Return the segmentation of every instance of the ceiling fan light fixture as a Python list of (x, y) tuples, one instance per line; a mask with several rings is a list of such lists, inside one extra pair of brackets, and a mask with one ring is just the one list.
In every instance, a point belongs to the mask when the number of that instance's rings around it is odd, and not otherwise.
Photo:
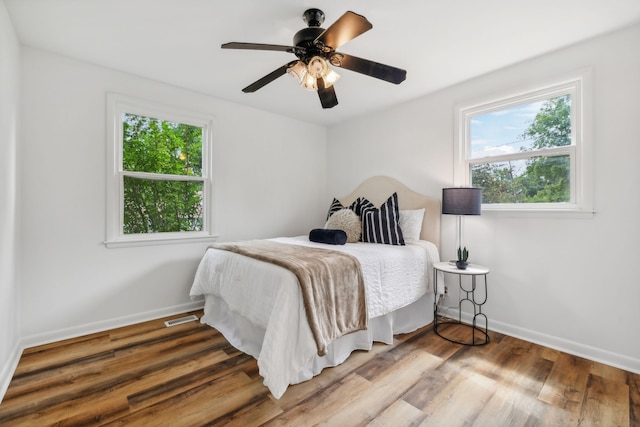
[(287, 69), (287, 73), (294, 78), (298, 79), (301, 83), (303, 81), (307, 73), (307, 66), (301, 61), (297, 61), (291, 66)]
[(322, 77), (326, 74), (328, 67), (327, 63), (323, 58), (318, 56), (314, 56), (309, 60), (307, 68), (308, 68), (308, 73), (317, 79)]
[(307, 65), (302, 61), (298, 61), (287, 69), (287, 73), (298, 81), (301, 86), (308, 90), (313, 91), (317, 91), (317, 84), (316, 79), (309, 73)]
[[(325, 88), (331, 87), (340, 77), (329, 65), (325, 59), (319, 56), (313, 56), (309, 61), (307, 67), (308, 71), (308, 75), (312, 76), (316, 81), (319, 77), (323, 79)], [(316, 84), (316, 90), (317, 88), (317, 82)]]
[(317, 79), (307, 72), (304, 78), (301, 82), (302, 87), (310, 91), (316, 91), (318, 90), (317, 83)]
[(301, 86), (310, 91), (318, 91), (317, 79), (322, 77), (325, 88), (331, 87), (340, 77), (334, 70), (330, 68), (327, 62), (324, 58), (317, 56), (313, 56), (306, 65), (303, 61), (297, 61), (287, 69), (287, 73), (298, 80)]
[(328, 70), (328, 71), (323, 78), (323, 79), (325, 83), (325, 87), (331, 87), (340, 77), (341, 76), (334, 71), (334, 70), (327, 66)]

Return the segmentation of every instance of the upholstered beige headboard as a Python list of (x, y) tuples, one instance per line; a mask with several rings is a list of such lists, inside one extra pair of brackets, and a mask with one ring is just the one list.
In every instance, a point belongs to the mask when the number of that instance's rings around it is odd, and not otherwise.
[(376, 206), (380, 206), (395, 192), (397, 192), (399, 209), (403, 210), (418, 209), (425, 208), (425, 213), (420, 238), (432, 242), (439, 248), (440, 246), (440, 229), (441, 205), (439, 199), (417, 193), (409, 189), (394, 178), (383, 176), (375, 176), (364, 181), (350, 194), (340, 198), (339, 201), (345, 206), (349, 206), (353, 201), (359, 197), (365, 197)]

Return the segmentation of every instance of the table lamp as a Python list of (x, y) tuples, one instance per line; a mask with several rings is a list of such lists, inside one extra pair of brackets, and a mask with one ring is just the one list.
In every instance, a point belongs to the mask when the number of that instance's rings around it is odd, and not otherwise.
[(468, 215), (481, 215), (482, 193), (482, 188), (468, 187), (455, 187), (453, 188), (443, 188), (442, 193), (442, 214), (449, 214), (457, 216), (457, 248), (463, 248), (463, 238), (462, 234), (463, 226), (463, 216)]

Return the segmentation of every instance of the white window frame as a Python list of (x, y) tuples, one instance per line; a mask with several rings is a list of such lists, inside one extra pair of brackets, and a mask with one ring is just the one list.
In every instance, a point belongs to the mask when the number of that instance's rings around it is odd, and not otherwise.
[[(209, 115), (138, 99), (120, 94), (107, 93), (107, 178), (107, 198), (106, 203), (107, 233), (105, 244), (107, 248), (207, 241), (217, 237), (213, 230), (212, 144), (213, 117)], [(179, 176), (179, 180), (191, 180), (203, 182), (203, 230), (198, 231), (128, 234), (123, 234), (124, 212), (124, 177), (132, 175), (152, 177), (156, 174), (134, 173), (124, 171), (122, 166), (123, 152), (123, 127), (122, 118), (125, 113), (148, 117), (200, 127), (203, 131), (202, 140), (202, 176), (198, 177)]]
[[(455, 107), (454, 118), (454, 186), (471, 186), (471, 168), (473, 164), (525, 159), (540, 156), (569, 155), (570, 165), (571, 200), (566, 203), (526, 203), (482, 204), (483, 213), (505, 213), (511, 216), (568, 215), (580, 217), (593, 215), (593, 186), (591, 112), (591, 69), (584, 69), (564, 79), (509, 93), (502, 96)], [(571, 95), (572, 145), (550, 148), (526, 152), (522, 152), (471, 159), (471, 119), (476, 116), (523, 104), (544, 100), (567, 94)]]

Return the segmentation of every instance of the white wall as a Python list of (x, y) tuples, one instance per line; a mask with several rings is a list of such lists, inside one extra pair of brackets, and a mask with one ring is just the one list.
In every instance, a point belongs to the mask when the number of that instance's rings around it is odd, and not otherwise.
[(18, 308), (19, 294), (17, 260), (19, 241), (18, 231), (19, 225), (19, 205), (17, 160), (18, 152), (19, 68), (19, 45), (4, 2), (0, 0), (0, 397), (4, 394), (19, 357), (19, 315)]
[(213, 152), (214, 160), (215, 220), (219, 241), (303, 234), (322, 221), (326, 188), (326, 130), (321, 127), (262, 112), (167, 85), (29, 48), (22, 48), (22, 130), (20, 174), (22, 181), (22, 272), (21, 337), (30, 345), (182, 310), (191, 306), (188, 293), (197, 264), (206, 247), (207, 243), (105, 249), (105, 175), (106, 155), (105, 140), (106, 92), (115, 92), (215, 115)]
[[(394, 176), (413, 189), (440, 197), (442, 187), (453, 185), (453, 106), (567, 74), (586, 66), (593, 66), (593, 131), (596, 216), (588, 219), (512, 218), (487, 214), (467, 219), (465, 235), (473, 261), (490, 267), (489, 298), (486, 309), (492, 329), (640, 372), (640, 341), (636, 339), (640, 318), (640, 277), (635, 269), (640, 239), (640, 190), (640, 169), (637, 164), (640, 156), (640, 25), (525, 62), (447, 89), (386, 112), (332, 128), (328, 134), (328, 192), (337, 196), (345, 194), (367, 176), (381, 174)], [(455, 235), (454, 217), (444, 215), (443, 220), (442, 248), (443, 258), (453, 257)]]

